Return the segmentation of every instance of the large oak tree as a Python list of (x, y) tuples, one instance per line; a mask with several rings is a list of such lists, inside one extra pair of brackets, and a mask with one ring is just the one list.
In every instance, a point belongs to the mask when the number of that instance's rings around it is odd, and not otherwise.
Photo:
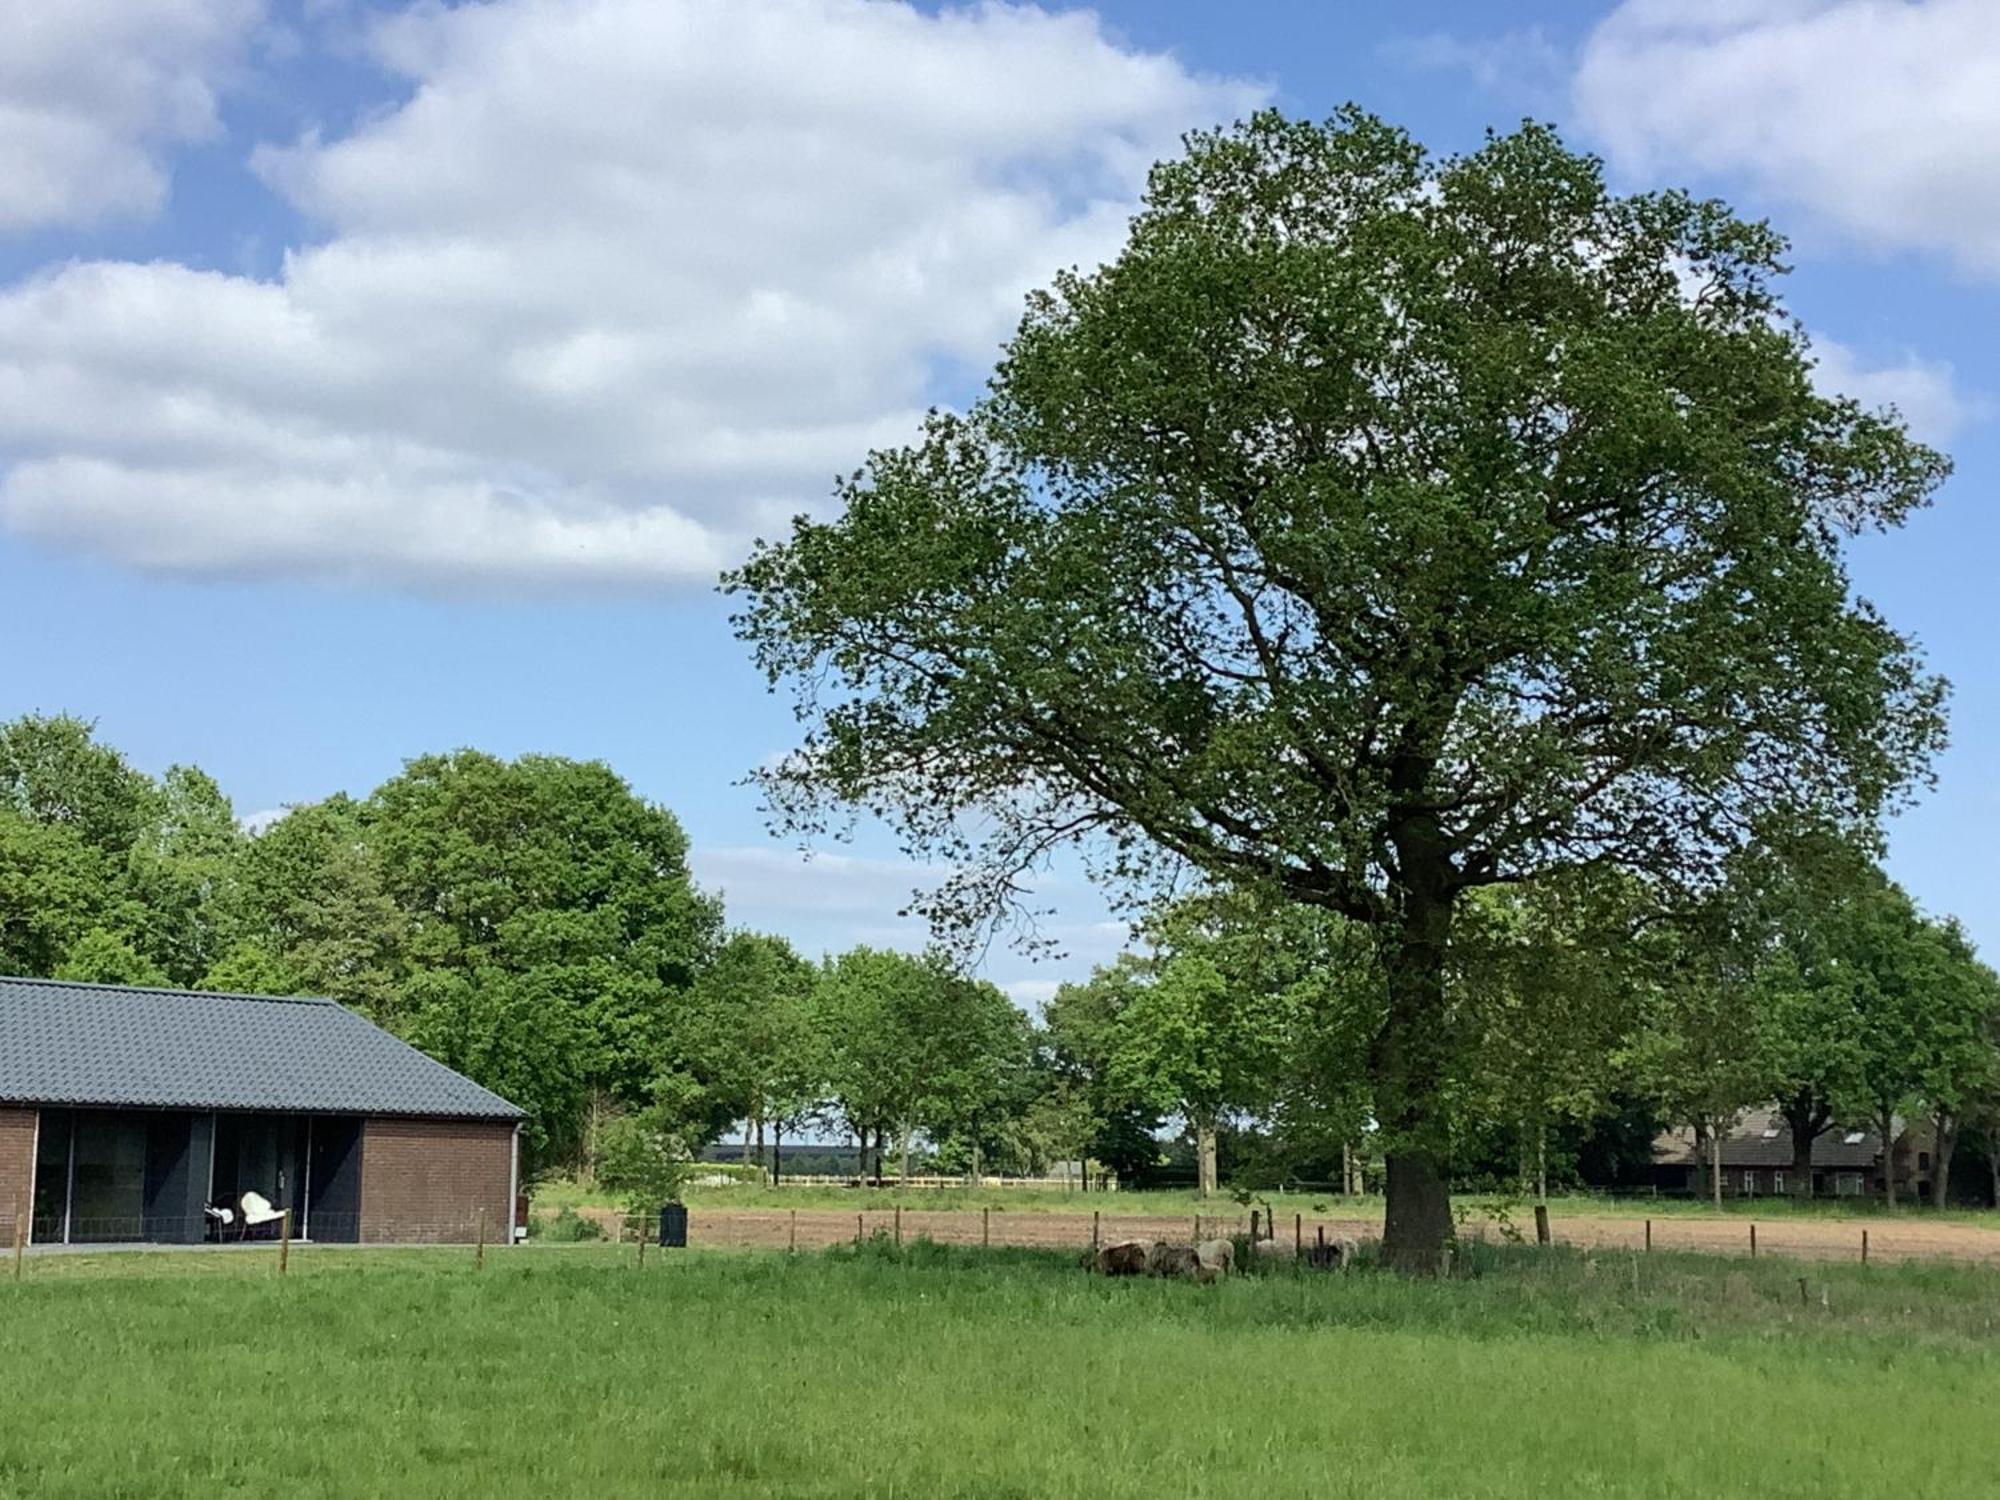
[(1036, 293), (983, 398), (962, 414), (934, 413), (913, 445), (875, 453), (839, 489), (837, 518), (801, 521), (726, 581), (744, 602), (737, 624), (770, 677), (799, 685), (806, 743), (763, 779), (780, 821), (808, 831), (845, 806), (881, 811), (959, 874), (930, 904), (935, 917), (973, 919), (1012, 898), (1019, 873), (1069, 841), (1093, 846), (1108, 879), (1142, 887), (1182, 865), (1345, 915), (1376, 933), (1390, 996), (1368, 1057), (1389, 1158), (1385, 1258), (1425, 1268), (1449, 1236), (1446, 955), (1456, 906), (1471, 888), (1603, 865), (1655, 881), (1698, 882), (1771, 809), (1797, 807), (1832, 823), (1867, 823), (1922, 770), (1940, 738), (1942, 687), (1849, 584), (1841, 549), (1854, 530), (1897, 525), (1944, 477), (1946, 461), (1908, 438), (1898, 420), (1815, 389), (1809, 343), (1778, 301), (1784, 243), (1773, 230), (1677, 192), (1613, 195), (1598, 165), (1535, 125), (1442, 160), (1383, 122), (1351, 110), (1323, 126), (1269, 115), (1188, 141), (1186, 155), (1156, 168), (1122, 253)]

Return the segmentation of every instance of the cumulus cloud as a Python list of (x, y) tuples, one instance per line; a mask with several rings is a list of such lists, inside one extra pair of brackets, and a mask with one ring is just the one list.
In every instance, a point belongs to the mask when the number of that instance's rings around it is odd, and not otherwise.
[[(939, 885), (951, 872), (905, 860), (828, 852), (807, 853), (777, 845), (698, 846), (691, 851), (691, 865), (698, 882), (724, 895), (733, 919), (753, 924), (791, 917), (889, 919), (909, 905), (914, 892)], [(921, 921), (910, 921), (909, 932), (924, 933)]]
[(1543, 111), (1553, 108), (1564, 92), (1573, 65), (1570, 51), (1538, 25), (1487, 36), (1471, 37), (1440, 31), (1391, 39), (1381, 49), (1386, 61), (1414, 70), (1459, 74), (1490, 97)]
[(1978, 274), (2000, 275), (2000, 174), (1993, 170), (1992, 142), (2000, 135), (2000, 6), (1992, 0), (1626, 0), (1588, 37), (1573, 88), (1580, 116), (1616, 162), (1648, 177), (1699, 172), (1742, 177), (1776, 200), (1800, 206), (1873, 248), (1938, 250)]
[(498, 0), (479, 6), (416, 8), (379, 26), (377, 58), (409, 85), (406, 101), (341, 136), (261, 149), (256, 170), (316, 227), (268, 282), (157, 263), (56, 267), (0, 294), (0, 519), (19, 534), (152, 569), (195, 575), (292, 575), (437, 589), (638, 588), (706, 581), (754, 535), (815, 504), (868, 447), (905, 436), (948, 372), (982, 369), (1018, 314), (1021, 293), (1059, 267), (1113, 251), (1147, 166), (1189, 126), (1241, 114), (1259, 95), (1115, 42), (1091, 15), (996, 4), (935, 14), (880, 0)]
[(217, 131), (217, 89), (240, 62), (245, 42), (263, 10), (261, 0), (22, 0), (6, 7), (0, 38), (0, 233), (149, 213), (161, 206), (169, 184), (163, 154), (174, 145), (208, 138)]
[(1952, 365), (1911, 355), (1890, 364), (1869, 363), (1847, 345), (1820, 337), (1813, 342), (1815, 384), (1827, 393), (1850, 396), (1868, 408), (1892, 407), (1902, 415), (1914, 436), (1933, 445), (1946, 444), (1972, 421), (1987, 415), (1988, 403), (1960, 390)]

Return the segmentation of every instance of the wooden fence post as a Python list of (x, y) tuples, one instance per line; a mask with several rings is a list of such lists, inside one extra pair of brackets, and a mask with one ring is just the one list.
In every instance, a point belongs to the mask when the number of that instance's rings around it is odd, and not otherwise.
[(1750, 1258), (1757, 1258), (1757, 1227), (1753, 1221), (1749, 1227)]
[(1302, 1257), (1303, 1244), (1302, 1239), (1302, 1213), (1295, 1213), (1295, 1260)]
[(982, 1248), (990, 1248), (990, 1206), (982, 1207)]
[(22, 1199), (17, 1196), (14, 1207), (13, 1238), (13, 1278), (17, 1283), (22, 1279), (27, 1226), (24, 1215)]
[(1094, 1254), (1100, 1247), (1100, 1211), (1093, 1210), (1092, 1227), (1092, 1238), (1091, 1243)]
[(790, 1210), (788, 1245), (788, 1253), (795, 1253), (797, 1248), (797, 1209)]
[(855, 1238), (855, 1244), (858, 1249), (863, 1243), (865, 1228), (865, 1215), (857, 1213), (857, 1230)]
[(894, 1211), (894, 1244), (900, 1249), (902, 1242), (902, 1205), (897, 1204)]
[(487, 1219), (486, 1210), (482, 1206), (477, 1213), (477, 1221), (475, 1263), (477, 1269), (483, 1269)]
[(1645, 1248), (1648, 1254), (1652, 1249), (1652, 1222), (1649, 1217), (1645, 1222)]
[(647, 1243), (648, 1216), (639, 1214), (638, 1234), (637, 1265), (640, 1270), (644, 1269)]
[(1868, 1263), (1869, 1255), (1869, 1232), (1865, 1227), (1861, 1233), (1861, 1261), (1864, 1265)]
[(280, 1214), (281, 1230), (278, 1271), (281, 1276), (287, 1274), (291, 1233), (291, 1211), (287, 1209)]
[(1250, 1217), (1250, 1239), (1253, 1244), (1260, 1239), (1260, 1210), (1252, 1209)]
[(1537, 1203), (1534, 1208), (1537, 1245), (1546, 1247), (1552, 1243), (1552, 1239), (1547, 1206), (1542, 1203)]

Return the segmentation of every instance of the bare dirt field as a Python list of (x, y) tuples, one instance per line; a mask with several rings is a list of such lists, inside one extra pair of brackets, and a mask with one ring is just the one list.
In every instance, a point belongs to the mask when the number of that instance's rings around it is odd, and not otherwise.
[[(2000, 1229), (1911, 1217), (1865, 1221), (1782, 1219), (1756, 1224), (1756, 1253), (1817, 1260), (1861, 1260), (1865, 1232), (1870, 1260), (1938, 1260), (2000, 1264)], [(799, 1249), (819, 1248), (867, 1234), (897, 1232), (897, 1214), (886, 1208), (865, 1211), (695, 1208), (690, 1213), (690, 1240), (699, 1245), (782, 1249), (795, 1242)], [(1093, 1224), (1089, 1214), (903, 1210), (899, 1230), (906, 1239), (924, 1236), (941, 1243), (1084, 1248), (1092, 1242)], [(1651, 1242), (1654, 1249), (1750, 1254), (1751, 1222), (1741, 1217), (1707, 1218), (1678, 1215), (1651, 1220)], [(1556, 1241), (1591, 1248), (1643, 1250), (1648, 1240), (1645, 1218), (1581, 1217), (1565, 1221), (1558, 1216), (1552, 1227)], [(1106, 1215), (1099, 1230), (1103, 1238), (1188, 1239), (1196, 1229), (1194, 1217)], [(1280, 1219), (1278, 1235), (1370, 1238), (1381, 1234), (1379, 1218), (1307, 1217), (1295, 1223)], [(1248, 1214), (1233, 1212), (1201, 1216), (1203, 1236), (1248, 1232)], [(1499, 1238), (1493, 1226), (1474, 1224), (1466, 1232)]]

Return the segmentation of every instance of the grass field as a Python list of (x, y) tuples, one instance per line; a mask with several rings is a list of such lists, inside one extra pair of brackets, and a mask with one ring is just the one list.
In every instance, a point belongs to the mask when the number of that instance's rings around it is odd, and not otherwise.
[(418, 1494), (975, 1497), (1344, 1496), (1976, 1496), (1994, 1493), (1989, 1417), (2000, 1397), (2000, 1272), (1954, 1267), (1817, 1267), (1699, 1257), (1481, 1250), (1473, 1278), (1419, 1285), (1376, 1274), (1243, 1277), (1215, 1286), (1089, 1278), (1065, 1255), (913, 1246), (806, 1255), (654, 1252), (644, 1272), (612, 1246), (494, 1251), (478, 1272), (469, 1251), (367, 1252), (301, 1248), (281, 1282), (267, 1253), (43, 1256), (20, 1287), (0, 1284), (0, 1352), (10, 1379), (0, 1418), (0, 1495), (47, 1497)]

